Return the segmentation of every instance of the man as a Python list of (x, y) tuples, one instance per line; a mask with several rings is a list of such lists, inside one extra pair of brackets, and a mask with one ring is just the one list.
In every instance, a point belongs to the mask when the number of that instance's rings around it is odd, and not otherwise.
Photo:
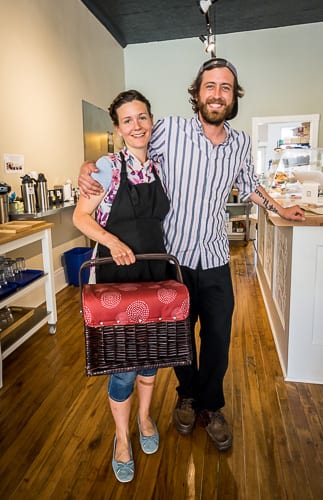
[[(195, 115), (190, 119), (170, 117), (159, 120), (155, 126), (150, 144), (150, 156), (160, 159), (164, 185), (170, 201), (170, 209), (164, 221), (165, 244), (167, 252), (176, 256), (180, 263), (184, 281), (190, 292), (190, 314), (193, 355), (192, 365), (174, 368), (180, 385), (177, 387), (178, 399), (173, 416), (175, 428), (182, 434), (188, 434), (193, 431), (197, 414), (217, 449), (223, 451), (232, 446), (232, 434), (221, 410), (224, 406), (223, 380), (227, 369), (231, 327), (234, 301), (229, 264), (229, 246), (225, 223), (225, 208), (233, 185), (238, 187), (241, 199), (249, 200), (288, 219), (299, 221), (304, 220), (304, 214), (298, 206), (283, 208), (260, 186), (252, 164), (250, 138), (246, 133), (236, 131), (229, 126), (228, 121), (236, 116), (238, 111), (238, 97), (243, 97), (243, 90), (239, 84), (236, 68), (225, 59), (212, 58), (202, 65), (193, 84), (189, 89), (190, 99)], [(97, 189), (89, 177), (94, 168), (93, 164), (84, 164), (78, 182), (84, 195), (97, 193)], [(194, 331), (198, 318), (200, 322), (200, 341), (199, 363), (196, 349)]]

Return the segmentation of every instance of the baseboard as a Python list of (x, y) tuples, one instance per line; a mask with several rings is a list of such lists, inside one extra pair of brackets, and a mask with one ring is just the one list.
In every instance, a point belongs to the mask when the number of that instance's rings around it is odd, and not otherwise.
[(65, 268), (61, 267), (54, 272), (55, 292), (56, 293), (57, 293), (67, 286), (68, 286), (68, 283), (66, 281), (64, 269)]

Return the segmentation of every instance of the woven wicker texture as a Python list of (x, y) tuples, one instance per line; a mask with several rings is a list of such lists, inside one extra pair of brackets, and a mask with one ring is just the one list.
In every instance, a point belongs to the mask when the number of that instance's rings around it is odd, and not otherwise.
[[(177, 271), (180, 281), (172, 280), (158, 282), (136, 283), (85, 284), (81, 286), (81, 296), (84, 325), (86, 364), (86, 374), (90, 376), (137, 370), (148, 368), (159, 368), (191, 364), (192, 358), (192, 348), (188, 315), (189, 311), (189, 296), (187, 288), (181, 281), (180, 270)], [(176, 259), (170, 256), (155, 254), (153, 258), (172, 258), (179, 269)], [(83, 266), (93, 265), (94, 260), (86, 262)], [(97, 259), (101, 264), (103, 259)]]
[(190, 335), (189, 319), (182, 321), (110, 326), (97, 328), (85, 326), (86, 372), (88, 376), (109, 374), (110, 373), (137, 370), (145, 368), (158, 368), (190, 364), (192, 359), (192, 351)]

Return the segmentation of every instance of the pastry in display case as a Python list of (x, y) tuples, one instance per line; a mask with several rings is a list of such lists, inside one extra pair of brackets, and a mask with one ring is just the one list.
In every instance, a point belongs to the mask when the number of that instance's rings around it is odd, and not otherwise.
[(281, 152), (276, 152), (271, 165), (266, 182), (267, 187), (270, 191), (271, 195), (303, 198), (305, 190), (311, 190), (311, 199), (316, 198), (316, 202), (323, 205), (323, 148), (311, 149), (287, 149)]

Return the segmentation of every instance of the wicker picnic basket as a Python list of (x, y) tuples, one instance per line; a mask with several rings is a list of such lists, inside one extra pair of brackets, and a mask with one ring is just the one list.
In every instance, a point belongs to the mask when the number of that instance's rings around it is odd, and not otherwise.
[(189, 320), (189, 296), (187, 288), (183, 283), (179, 264), (176, 258), (167, 254), (138, 254), (135, 259), (140, 260), (148, 259), (155, 260), (166, 259), (176, 265), (176, 279), (154, 282), (82, 284), (82, 273), (86, 267), (112, 263), (113, 259), (109, 257), (92, 259), (83, 263), (80, 268), (79, 275), (81, 302), (81, 311), (84, 323), (86, 366), (86, 374), (90, 376), (137, 370), (148, 368), (158, 368), (191, 364), (192, 358), (192, 350)]

